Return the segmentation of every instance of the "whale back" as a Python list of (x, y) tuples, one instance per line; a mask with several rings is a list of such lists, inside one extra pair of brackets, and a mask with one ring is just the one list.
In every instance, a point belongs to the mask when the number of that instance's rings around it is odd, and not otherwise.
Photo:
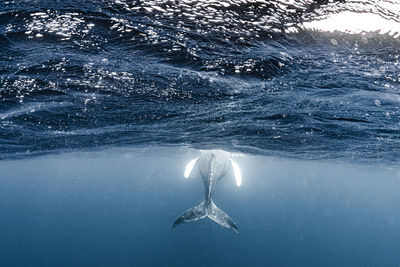
[(226, 175), (229, 170), (230, 164), (229, 157), (229, 153), (223, 151), (215, 150), (209, 151), (204, 151), (199, 159), (198, 163), (199, 171), (204, 182), (207, 183), (211, 180), (217, 179), (214, 181), (216, 182), (220, 179)]

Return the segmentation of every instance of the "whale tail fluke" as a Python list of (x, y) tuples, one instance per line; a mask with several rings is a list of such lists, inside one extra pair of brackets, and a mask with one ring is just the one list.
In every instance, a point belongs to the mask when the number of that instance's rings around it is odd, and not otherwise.
[(204, 218), (207, 216), (206, 213), (206, 206), (204, 201), (198, 205), (194, 207), (189, 209), (180, 215), (175, 221), (172, 227), (174, 227), (173, 228), (182, 223), (187, 223), (199, 220)]
[(220, 225), (224, 227), (233, 229), (237, 233), (239, 233), (238, 228), (234, 221), (225, 213), (216, 206), (213, 201), (208, 205), (203, 201), (198, 205), (186, 211), (179, 216), (175, 221), (172, 227), (173, 228), (182, 223), (187, 223), (199, 220), (207, 217)]
[(236, 233), (239, 233), (238, 227), (237, 226), (233, 220), (224, 212), (217, 207), (213, 201), (211, 201), (211, 208), (208, 214), (207, 215), (210, 219), (222, 226), (224, 227), (233, 229)]

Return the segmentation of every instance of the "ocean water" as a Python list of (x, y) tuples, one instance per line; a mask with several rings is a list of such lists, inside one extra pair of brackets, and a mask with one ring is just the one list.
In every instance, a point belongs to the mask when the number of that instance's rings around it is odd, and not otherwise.
[(199, 155), (199, 151), (181, 148), (153, 148), (142, 149), (129, 148), (92, 152), (77, 152), (0, 162), (0, 208), (2, 215), (0, 221), (0, 266), (398, 266), (400, 259), (399, 235), (400, 168), (394, 168), (315, 161), (291, 160), (273, 157), (238, 154), (233, 157), (242, 170), (243, 182), (242, 187), (236, 187), (232, 173), (223, 178), (216, 187), (214, 202), (235, 221), (239, 228), (239, 234), (224, 228), (207, 219), (171, 228), (174, 220), (184, 211), (200, 203), (203, 198), (203, 184), (196, 171), (189, 179), (183, 178), (184, 165), (191, 159)]
[[(359, 0), (341, 1), (185, 0), (180, 1), (74, 0), (2, 0), (0, 4), (0, 209), (0, 266), (400, 266), (399, 212), (400, 154), (400, 2), (396, 0), (385, 1)], [(243, 173), (243, 185), (236, 188), (231, 172), (218, 184), (214, 202), (239, 225), (239, 235), (208, 220), (170, 228), (178, 214), (202, 201), (203, 186), (197, 174), (187, 181), (183, 177), (184, 166), (204, 149), (222, 149), (232, 153)]]

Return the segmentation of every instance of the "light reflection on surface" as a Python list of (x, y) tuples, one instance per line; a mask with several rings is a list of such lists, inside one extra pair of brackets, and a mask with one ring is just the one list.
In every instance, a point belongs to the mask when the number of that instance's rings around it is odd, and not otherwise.
[(327, 32), (335, 32), (335, 31), (352, 34), (371, 33), (373, 32), (381, 34), (388, 34), (396, 38), (400, 36), (400, 23), (390, 19), (386, 19), (379, 15), (371, 13), (358, 13), (347, 11), (336, 14), (334, 14), (325, 19), (308, 22), (306, 22), (303, 24), (306, 29)]

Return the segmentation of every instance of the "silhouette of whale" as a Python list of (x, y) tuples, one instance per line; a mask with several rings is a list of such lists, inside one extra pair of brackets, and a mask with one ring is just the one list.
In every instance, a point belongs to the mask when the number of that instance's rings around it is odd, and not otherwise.
[(203, 151), (200, 157), (190, 161), (186, 166), (184, 174), (185, 178), (188, 178), (194, 167), (197, 166), (199, 172), (204, 184), (205, 200), (198, 205), (182, 213), (175, 221), (172, 227), (175, 227), (180, 224), (196, 221), (207, 217), (224, 227), (232, 229), (237, 233), (239, 233), (238, 227), (232, 219), (215, 205), (212, 198), (217, 182), (227, 174), (232, 166), (237, 186), (240, 186), (242, 182), (241, 172), (239, 166), (230, 157), (230, 153), (220, 150), (210, 150), (208, 151)]

